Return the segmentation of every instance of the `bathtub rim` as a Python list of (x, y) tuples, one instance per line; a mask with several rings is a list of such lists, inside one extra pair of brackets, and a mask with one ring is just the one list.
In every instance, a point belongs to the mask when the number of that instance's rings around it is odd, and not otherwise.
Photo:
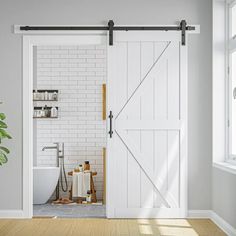
[(42, 166), (33, 166), (33, 168), (31, 169), (36, 170), (48, 170), (52, 169), (53, 170), (60, 169), (60, 167), (56, 167), (44, 166), (46, 167)]

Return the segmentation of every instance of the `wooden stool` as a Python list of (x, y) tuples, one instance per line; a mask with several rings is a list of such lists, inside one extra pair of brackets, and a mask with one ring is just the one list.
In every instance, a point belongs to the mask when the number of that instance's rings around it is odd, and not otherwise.
[[(93, 176), (96, 176), (97, 174), (97, 172), (90, 172), (90, 186), (91, 196), (92, 194), (91, 198), (91, 202), (95, 203), (97, 202), (96, 193), (95, 187), (94, 185)], [(69, 190), (69, 199), (72, 200), (72, 186), (73, 182), (71, 185), (71, 190)], [(68, 175), (73, 176), (73, 171), (69, 171), (71, 172), (68, 172)], [(80, 197), (78, 200), (78, 203), (82, 203), (82, 199)]]

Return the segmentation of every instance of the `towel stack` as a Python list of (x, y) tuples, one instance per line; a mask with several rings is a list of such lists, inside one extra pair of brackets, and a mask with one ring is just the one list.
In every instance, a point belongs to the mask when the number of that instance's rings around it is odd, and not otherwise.
[(90, 172), (73, 172), (73, 187), (72, 189), (73, 197), (86, 197), (87, 195), (87, 191), (90, 191)]

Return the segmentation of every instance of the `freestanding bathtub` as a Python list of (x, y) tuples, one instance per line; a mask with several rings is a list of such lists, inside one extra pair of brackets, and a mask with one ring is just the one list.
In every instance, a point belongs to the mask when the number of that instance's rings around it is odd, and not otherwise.
[(47, 202), (54, 191), (56, 187), (59, 177), (60, 171), (59, 167), (33, 167), (33, 204), (44, 204)]

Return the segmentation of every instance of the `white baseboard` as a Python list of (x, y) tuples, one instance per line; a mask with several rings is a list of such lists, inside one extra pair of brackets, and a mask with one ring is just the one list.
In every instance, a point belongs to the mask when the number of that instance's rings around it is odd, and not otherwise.
[(0, 210), (0, 218), (6, 218), (4, 219), (11, 218), (24, 218), (24, 214), (23, 210)]
[(188, 218), (206, 218), (210, 219), (220, 228), (228, 235), (231, 236), (236, 236), (236, 229), (233, 227), (221, 217), (214, 212), (215, 211), (209, 210), (189, 210), (188, 213)]
[(236, 236), (236, 229), (233, 227), (221, 217), (214, 212), (212, 210), (212, 213), (211, 220), (220, 228), (228, 235), (231, 236)]
[(207, 218), (211, 219), (212, 211), (210, 210), (189, 210), (188, 213), (188, 218)]

